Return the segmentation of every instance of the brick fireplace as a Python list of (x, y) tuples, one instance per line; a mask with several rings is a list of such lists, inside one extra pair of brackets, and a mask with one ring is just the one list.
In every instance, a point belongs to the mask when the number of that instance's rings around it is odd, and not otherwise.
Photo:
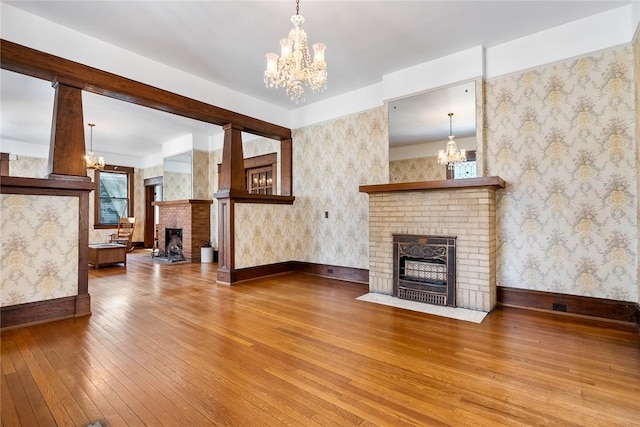
[(212, 200), (199, 200), (190, 199), (170, 201), (154, 202), (159, 208), (158, 239), (158, 247), (163, 251), (166, 245), (165, 229), (182, 229), (182, 254), (186, 260), (193, 262), (200, 262), (200, 249), (204, 243), (210, 240), (211, 232), (211, 228), (210, 207), (213, 202)]
[(393, 265), (393, 234), (451, 236), (456, 238), (455, 295), (455, 306), (486, 312), (492, 311), (496, 304), (496, 189), (504, 187), (504, 181), (497, 177), (362, 186), (359, 191), (369, 193), (369, 292), (393, 295), (394, 288)]

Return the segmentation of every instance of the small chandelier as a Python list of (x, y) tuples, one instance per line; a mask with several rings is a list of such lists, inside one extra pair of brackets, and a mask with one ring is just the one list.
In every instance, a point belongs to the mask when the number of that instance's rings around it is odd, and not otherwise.
[(326, 90), (327, 67), (324, 57), (326, 46), (320, 42), (312, 45), (314, 53), (313, 62), (311, 62), (306, 32), (300, 26), (306, 21), (299, 13), (299, 0), (296, 0), (296, 14), (291, 17), (291, 21), (294, 27), (289, 33), (287, 38), (280, 39), (281, 53), (280, 57), (275, 53), (266, 53), (267, 65), (264, 75), (264, 80), (266, 87), (286, 87), (286, 92), (290, 100), (298, 104), (305, 101), (303, 84), (307, 85), (315, 92)]
[(93, 152), (92, 141), (93, 128), (96, 124), (90, 123), (87, 125), (91, 127), (90, 146), (90, 151), (85, 156), (86, 165), (87, 169), (94, 170), (100, 170), (100, 171), (104, 170), (105, 164), (103, 157), (96, 157)]
[(446, 150), (439, 150), (438, 161), (439, 165), (446, 165), (450, 171), (453, 169), (455, 164), (457, 164), (466, 161), (466, 153), (464, 149), (458, 150), (454, 137), (452, 133), (452, 117), (455, 113), (448, 113), (450, 120), (450, 129), (449, 140), (447, 144)]

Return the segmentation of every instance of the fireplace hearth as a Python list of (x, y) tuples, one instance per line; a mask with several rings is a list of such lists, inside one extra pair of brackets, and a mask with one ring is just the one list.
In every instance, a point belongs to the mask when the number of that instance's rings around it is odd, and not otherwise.
[(456, 237), (405, 235), (397, 235), (393, 234), (393, 295), (399, 298), (415, 301), (446, 306), (456, 307), (455, 260)]

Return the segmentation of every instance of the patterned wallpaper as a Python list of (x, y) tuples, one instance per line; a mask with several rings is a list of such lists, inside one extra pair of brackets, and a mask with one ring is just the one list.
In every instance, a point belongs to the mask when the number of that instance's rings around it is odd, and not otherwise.
[(77, 197), (61, 196), (57, 197), (45, 196), (0, 194), (0, 227), (3, 231), (0, 235), (0, 272), (1, 306), (5, 306), (77, 295), (78, 289), (78, 228), (79, 202)]
[(389, 182), (394, 183), (410, 182), (434, 180), (442, 180), (446, 179), (446, 168), (438, 163), (438, 159), (436, 155), (430, 157), (416, 158), (403, 160), (389, 161)]
[(210, 189), (209, 158), (209, 153), (204, 151), (197, 150), (193, 150), (192, 165), (192, 177), (193, 195), (191, 198), (204, 200), (213, 198), (213, 193)]
[(9, 172), (10, 176), (34, 178), (45, 178), (48, 173), (48, 158), (41, 158), (21, 156), (17, 156), (17, 158), (9, 160)]
[(163, 180), (163, 200), (182, 200), (191, 199), (192, 183), (192, 174), (164, 171)]
[[(293, 260), (368, 269), (368, 196), (358, 191), (359, 184), (372, 184), (388, 182), (388, 135), (386, 106), (293, 131), (293, 188), (296, 199), (293, 206), (236, 204), (236, 269), (282, 261)], [(262, 226), (256, 226), (256, 218), (263, 218)], [(325, 211), (330, 218), (325, 218)]]
[[(640, 101), (640, 28), (638, 28), (635, 35), (633, 47), (634, 55), (634, 71), (635, 93), (635, 114), (636, 118), (635, 129), (636, 153), (636, 170), (640, 171)], [(637, 301), (640, 305), (640, 261), (638, 262), (637, 281)], [(637, 173), (637, 187), (640, 192), (640, 173)], [(640, 224), (640, 205), (637, 212), (637, 224)], [(637, 254), (640, 254), (640, 239), (638, 239), (637, 247)]]
[(638, 224), (637, 147), (634, 141), (635, 120), (632, 47), (625, 46), (562, 62), (487, 82), (486, 107), (487, 175), (500, 175), (509, 186), (498, 194), (498, 285), (628, 301), (638, 301)]

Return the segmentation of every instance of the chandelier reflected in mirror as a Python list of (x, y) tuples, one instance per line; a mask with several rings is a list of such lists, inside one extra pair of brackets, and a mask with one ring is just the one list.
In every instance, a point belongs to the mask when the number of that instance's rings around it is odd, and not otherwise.
[(100, 170), (100, 171), (104, 170), (105, 162), (103, 157), (97, 157), (94, 155), (92, 143), (93, 137), (92, 138), (93, 132), (93, 128), (96, 124), (90, 123), (87, 125), (91, 128), (90, 141), (90, 150), (85, 156), (86, 165), (87, 169), (94, 170)]
[(324, 55), (327, 46), (321, 43), (316, 43), (312, 46), (314, 54), (313, 61), (311, 61), (306, 32), (301, 28), (305, 20), (299, 13), (299, 0), (296, 0), (296, 14), (291, 17), (291, 21), (294, 27), (289, 33), (287, 38), (280, 39), (281, 55), (272, 52), (266, 54), (267, 66), (263, 76), (266, 87), (285, 87), (287, 95), (291, 100), (297, 104), (305, 101), (304, 88), (305, 83), (314, 92), (326, 90), (327, 68)]
[(439, 150), (438, 161), (439, 165), (446, 165), (449, 170), (453, 170), (455, 164), (457, 164), (466, 161), (466, 152), (464, 149), (460, 150), (457, 147), (452, 131), (452, 117), (455, 113), (448, 113), (450, 121), (450, 127), (449, 140), (447, 144), (446, 150)]

